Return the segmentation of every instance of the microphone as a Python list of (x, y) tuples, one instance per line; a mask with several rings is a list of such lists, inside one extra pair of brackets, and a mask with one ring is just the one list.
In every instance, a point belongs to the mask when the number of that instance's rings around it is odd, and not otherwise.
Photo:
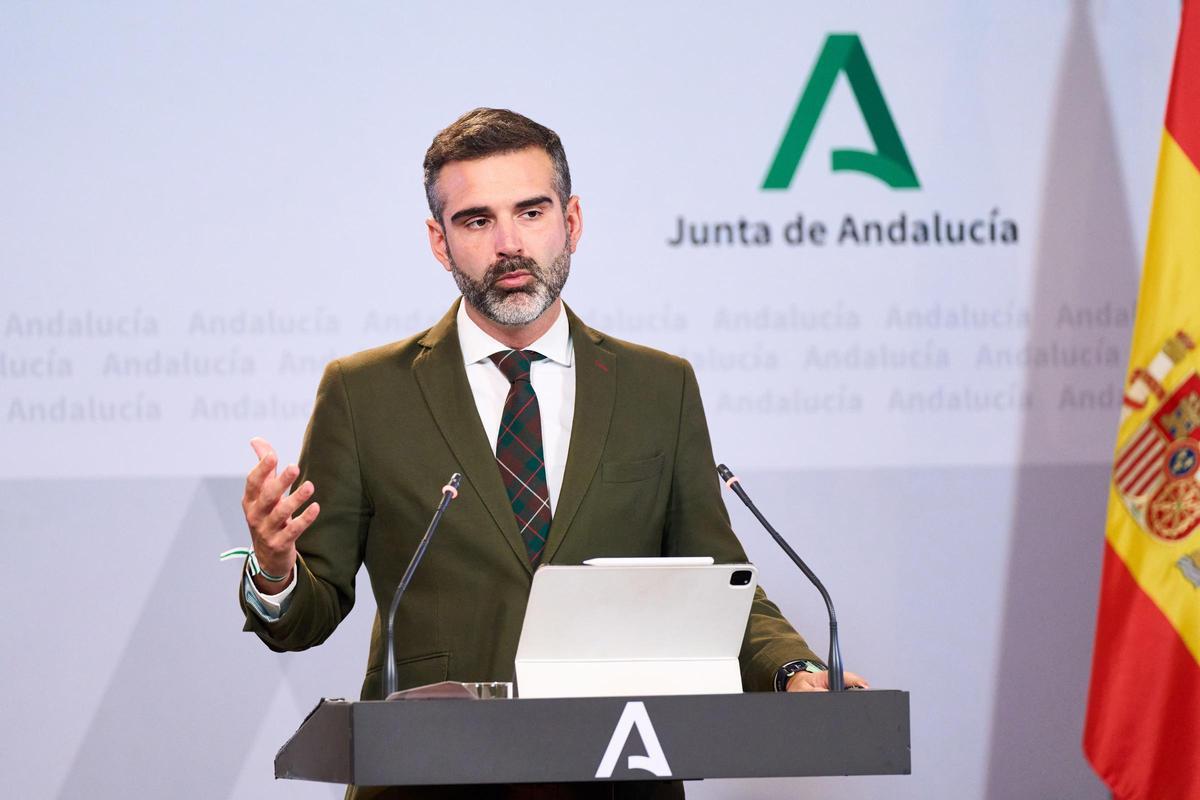
[(442, 487), (442, 496), (426, 531), (409, 563), (393, 596), (386, 619), (385, 644), (385, 682), (384, 697), (388, 697), (396, 691), (397, 678), (394, 645), (394, 620), (399, 603), (413, 576), (446, 509), (452, 500), (457, 497), (462, 477), (460, 473), (454, 473), (446, 485)]
[(717, 464), (717, 471), (720, 477), (748, 508), (783, 550), (819, 591), (827, 607), (830, 631), (828, 665), (830, 691), (843, 691), (845, 687), (838, 635), (836, 615), (832, 601), (825, 587), (815, 574), (767, 520), (748, 496), (740, 484), (739, 480), (725, 464)]

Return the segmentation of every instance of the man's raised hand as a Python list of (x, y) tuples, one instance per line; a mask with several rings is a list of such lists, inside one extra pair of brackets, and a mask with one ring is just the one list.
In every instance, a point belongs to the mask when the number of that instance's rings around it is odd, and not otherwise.
[(309, 499), (315, 490), (313, 484), (308, 480), (288, 495), (287, 489), (299, 474), (299, 468), (293, 463), (276, 475), (277, 457), (273, 447), (265, 440), (257, 437), (250, 442), (260, 462), (248, 473), (242, 506), (251, 535), (254, 552), (262, 570), (275, 576), (287, 576), (283, 582), (271, 582), (259, 575), (254, 576), (255, 585), (264, 595), (277, 594), (289, 585), (297, 556), (295, 542), (317, 517), (320, 510), (316, 502), (311, 503), (301, 514), (295, 515), (297, 508)]

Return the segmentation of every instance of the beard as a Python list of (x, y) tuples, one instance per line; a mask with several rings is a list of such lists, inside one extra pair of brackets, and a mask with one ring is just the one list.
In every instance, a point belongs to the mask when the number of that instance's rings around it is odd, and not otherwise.
[[(563, 251), (544, 267), (533, 259), (523, 256), (499, 260), (492, 264), (478, 281), (461, 271), (450, 253), (451, 273), (460, 291), (467, 302), (490, 320), (504, 326), (521, 326), (531, 323), (543, 314), (559, 296), (569, 274), (570, 264), (570, 247), (565, 245)], [(532, 279), (527, 285), (513, 289), (498, 288), (495, 284), (503, 275), (520, 270), (528, 272)]]

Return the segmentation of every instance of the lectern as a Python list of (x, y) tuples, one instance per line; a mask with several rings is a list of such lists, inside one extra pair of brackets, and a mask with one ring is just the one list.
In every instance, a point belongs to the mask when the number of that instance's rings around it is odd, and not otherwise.
[[(411, 785), (521, 783), (805, 776), (907, 774), (911, 772), (908, 692), (869, 690), (834, 693), (762, 693), (614, 698), (469, 700), (452, 699), (350, 702), (323, 699), (275, 757), (275, 777), (361, 785)], [(538, 758), (528, 758), (530, 741), (537, 741)]]

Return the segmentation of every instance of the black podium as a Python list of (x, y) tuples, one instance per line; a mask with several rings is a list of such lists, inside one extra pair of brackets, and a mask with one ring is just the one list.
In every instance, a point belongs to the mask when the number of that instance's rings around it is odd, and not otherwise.
[[(577, 781), (902, 774), (911, 773), (908, 692), (871, 690), (835, 693), (747, 694), (614, 698), (475, 700), (448, 699), (363, 702), (322, 700), (275, 757), (275, 777), (360, 785), (408, 785), (573, 782)], [(529, 758), (529, 742), (537, 742), (538, 758)]]

